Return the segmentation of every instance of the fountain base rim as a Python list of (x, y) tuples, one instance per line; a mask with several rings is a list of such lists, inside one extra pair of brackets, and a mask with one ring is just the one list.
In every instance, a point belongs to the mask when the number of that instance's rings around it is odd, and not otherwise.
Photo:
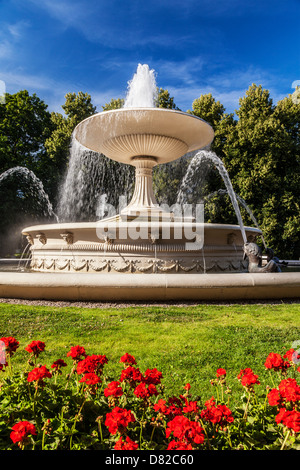
[(231, 300), (266, 300), (291, 298), (299, 300), (300, 284), (300, 273), (284, 273), (202, 274), (191, 274), (180, 276), (174, 274), (130, 275), (117, 275), (109, 276), (105, 274), (94, 275), (87, 273), (81, 276), (71, 273), (0, 273), (0, 298), (8, 298), (65, 301), (102, 301), (106, 302), (119, 301), (164, 301), (169, 300), (178, 301), (209, 300), (213, 302)]

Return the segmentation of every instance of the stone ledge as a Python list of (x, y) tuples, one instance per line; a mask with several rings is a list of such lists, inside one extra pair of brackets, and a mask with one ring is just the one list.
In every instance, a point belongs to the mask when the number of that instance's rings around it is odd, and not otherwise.
[(237, 274), (166, 274), (162, 273), (149, 276), (141, 274), (94, 274), (84, 273), (80, 274), (66, 273), (7, 273), (0, 273), (0, 298), (88, 301), (126, 301), (150, 300), (154, 301), (167, 300), (247, 300), (300, 298), (300, 273), (261, 273), (253, 274), (247, 273)]

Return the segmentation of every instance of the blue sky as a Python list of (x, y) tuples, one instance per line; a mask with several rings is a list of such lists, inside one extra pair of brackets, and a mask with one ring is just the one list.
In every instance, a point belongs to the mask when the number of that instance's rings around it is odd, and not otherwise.
[(22, 89), (35, 93), (48, 104), (48, 110), (62, 112), (65, 93), (82, 91), (91, 94), (93, 104), (102, 112), (102, 106), (113, 98), (125, 98), (128, 85), (139, 63), (146, 64), (156, 71), (158, 86), (169, 90), (177, 106), (184, 111), (192, 108), (192, 102), (202, 94), (210, 93), (225, 106), (227, 112), (233, 112), (238, 106), (239, 100), (252, 83), (260, 84), (270, 91), (271, 97), (275, 103), (294, 91), (293, 82), (300, 80), (300, 0), (226, 0), (12, 0), (0, 0), (0, 79), (5, 83), (7, 92), (14, 93)]

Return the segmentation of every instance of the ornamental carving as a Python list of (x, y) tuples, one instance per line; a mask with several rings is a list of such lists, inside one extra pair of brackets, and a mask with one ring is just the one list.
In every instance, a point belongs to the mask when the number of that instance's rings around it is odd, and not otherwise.
[(199, 273), (222, 272), (239, 272), (244, 271), (246, 267), (243, 262), (238, 260), (234, 261), (230, 260), (206, 260), (194, 258), (189, 260), (185, 259), (127, 259), (123, 257), (107, 259), (99, 258), (78, 259), (58, 258), (42, 258), (34, 257), (31, 264), (31, 268), (36, 271), (64, 271), (87, 272), (93, 272), (140, 273), (166, 273), (170, 272), (177, 273), (186, 273), (195, 272)]

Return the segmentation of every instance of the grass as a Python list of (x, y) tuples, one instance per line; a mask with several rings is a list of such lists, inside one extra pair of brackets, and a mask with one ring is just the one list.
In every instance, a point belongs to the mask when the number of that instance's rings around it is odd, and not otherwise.
[(300, 340), (300, 303), (226, 305), (170, 306), (166, 307), (160, 306), (116, 308), (98, 308), (58, 307), (7, 304), (3, 302), (0, 306), (0, 337), (13, 336), (20, 342), (20, 346), (13, 359), (16, 368), (23, 368), (28, 358), (28, 354), (24, 349), (31, 340), (40, 340), (46, 342), (46, 350), (41, 357), (40, 362), (49, 366), (58, 358), (65, 358), (71, 346), (79, 344), (85, 347), (88, 354), (106, 354), (109, 360), (107, 370), (115, 380), (121, 371), (119, 359), (126, 351), (135, 356), (142, 371), (155, 367), (163, 372), (164, 378), (163, 382), (168, 394), (177, 394), (182, 392), (182, 388), (188, 381), (192, 386), (192, 391), (208, 399), (215, 392), (209, 381), (215, 377), (216, 368), (222, 367), (228, 370), (228, 381), (233, 391), (241, 389), (236, 377), (240, 370), (250, 366), (260, 378), (262, 384), (269, 378), (264, 366), (265, 359), (270, 352), (282, 353), (291, 348), (294, 341)]

